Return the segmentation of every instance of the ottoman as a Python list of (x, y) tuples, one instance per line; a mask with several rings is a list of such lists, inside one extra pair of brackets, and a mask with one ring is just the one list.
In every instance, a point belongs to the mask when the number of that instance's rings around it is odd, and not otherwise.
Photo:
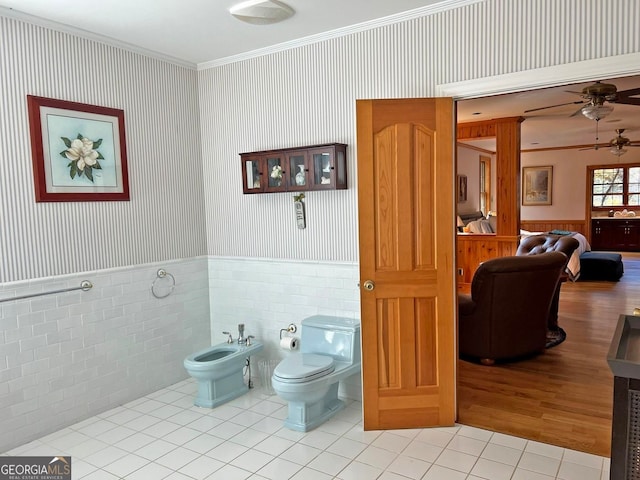
[(595, 280), (618, 281), (624, 272), (621, 254), (609, 252), (596, 252), (591, 251), (580, 254), (580, 275), (579, 280)]

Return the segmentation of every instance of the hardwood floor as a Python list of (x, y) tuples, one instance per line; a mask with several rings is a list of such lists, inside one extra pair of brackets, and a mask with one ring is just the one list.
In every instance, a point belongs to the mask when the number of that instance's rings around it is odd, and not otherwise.
[(563, 284), (560, 297), (559, 324), (567, 333), (567, 339), (561, 344), (532, 359), (488, 367), (464, 361), (458, 361), (458, 423), (513, 435), (603, 456), (610, 456), (613, 379), (606, 357), (619, 314), (632, 314), (634, 307), (640, 307), (640, 253), (623, 253), (624, 274), (619, 282), (589, 281)]

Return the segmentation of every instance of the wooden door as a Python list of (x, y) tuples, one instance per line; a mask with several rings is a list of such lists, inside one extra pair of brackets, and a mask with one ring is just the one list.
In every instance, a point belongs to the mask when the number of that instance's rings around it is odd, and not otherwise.
[(357, 101), (357, 132), (360, 266), (364, 429), (411, 428), (453, 424), (455, 419), (456, 306), (454, 266), (455, 225), (454, 202), (454, 106), (451, 98), (432, 99), (368, 100)]

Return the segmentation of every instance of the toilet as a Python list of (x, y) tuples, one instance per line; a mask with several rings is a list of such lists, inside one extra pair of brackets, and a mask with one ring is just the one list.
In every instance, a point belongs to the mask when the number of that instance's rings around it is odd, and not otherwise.
[(331, 316), (317, 315), (303, 319), (301, 323), (300, 351), (291, 354), (277, 365), (272, 376), (272, 387), (277, 395), (288, 402), (288, 415), (283, 424), (290, 429), (303, 432), (311, 430), (329, 419), (344, 407), (344, 402), (338, 399), (339, 381), (361, 372), (360, 320)]

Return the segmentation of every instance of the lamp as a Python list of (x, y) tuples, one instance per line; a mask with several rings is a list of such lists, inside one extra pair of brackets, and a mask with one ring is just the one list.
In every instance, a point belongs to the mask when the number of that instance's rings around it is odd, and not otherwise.
[(457, 217), (457, 224), (456, 224), (458, 231), (462, 232), (463, 231), (464, 223), (459, 215)]
[(290, 17), (294, 14), (294, 10), (286, 4), (277, 0), (249, 0), (233, 6), (228, 11), (236, 18), (247, 23), (259, 25), (263, 25), (275, 23), (282, 21)]
[(613, 111), (613, 107), (600, 104), (595, 104), (591, 103), (584, 106), (581, 110), (582, 114), (589, 119), (597, 121), (609, 115)]

